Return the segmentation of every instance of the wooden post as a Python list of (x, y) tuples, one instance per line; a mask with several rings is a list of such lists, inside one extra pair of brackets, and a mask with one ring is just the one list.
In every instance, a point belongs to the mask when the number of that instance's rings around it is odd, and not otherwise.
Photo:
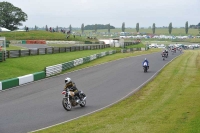
[(21, 50), (19, 50), (19, 57), (21, 57)]

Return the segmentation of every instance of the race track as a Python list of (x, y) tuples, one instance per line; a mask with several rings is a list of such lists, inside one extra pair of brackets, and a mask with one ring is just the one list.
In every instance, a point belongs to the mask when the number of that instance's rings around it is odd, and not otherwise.
[[(180, 54), (178, 53), (172, 55), (169, 52), (169, 57), (164, 61), (162, 60), (161, 53), (154, 53), (152, 54), (139, 56), (122, 59), (103, 64), (69, 73), (32, 83), (9, 90), (0, 92), (0, 133), (22, 133), (31, 131), (35, 130), (56, 124), (61, 122), (69, 120), (94, 111), (104, 107), (113, 103), (122, 98), (137, 88), (150, 78), (156, 73), (166, 64), (174, 58)], [(86, 107), (83, 108), (79, 107), (73, 108), (72, 111), (67, 112), (62, 106), (61, 102), (63, 97), (61, 93), (63, 89), (64, 85), (64, 80), (66, 76), (71, 77), (76, 84), (78, 88), (86, 93), (87, 97), (87, 102)], [(142, 62), (145, 58), (149, 59), (150, 64), (150, 68), (148, 73), (144, 73), (142, 67)]]

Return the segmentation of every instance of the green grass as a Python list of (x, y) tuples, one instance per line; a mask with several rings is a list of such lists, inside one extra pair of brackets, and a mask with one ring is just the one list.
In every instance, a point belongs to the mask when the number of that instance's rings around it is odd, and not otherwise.
[[(21, 32), (16, 32), (12, 31), (14, 32), (0, 32), (0, 36), (5, 37), (6, 37), (6, 40), (59, 40), (72, 41), (70, 40), (77, 41), (87, 41), (86, 37), (75, 36), (77, 37), (74, 38), (71, 34), (70, 38), (67, 39), (66, 36), (66, 34), (61, 33), (57, 32), (51, 33), (53, 32), (41, 31), (37, 31)], [(94, 39), (93, 41), (95, 41)]]
[[(70, 61), (75, 59), (102, 52), (103, 51), (115, 50), (119, 50), (121, 48), (105, 48), (107, 49), (92, 50), (88, 50), (72, 52), (64, 53), (53, 54), (41, 55), (29, 56), (17, 58), (9, 58), (4, 62), (0, 62), (0, 80), (3, 80), (20, 76), (37, 72), (43, 71), (45, 67), (62, 63)], [(101, 59), (105, 60), (108, 59), (113, 60), (117, 58), (121, 58), (129, 56), (132, 56), (138, 53), (138, 54), (149, 53), (155, 52), (157, 50), (149, 50), (151, 51), (137, 52), (133, 53), (129, 54), (130, 53), (124, 54), (118, 53), (115, 55), (111, 55), (108, 57), (104, 57)], [(100, 58), (99, 61), (92, 61), (91, 63), (87, 63), (77, 67), (73, 68), (67, 71), (71, 71), (80, 68), (86, 67), (91, 64), (97, 63), (97, 64), (101, 62)]]
[(165, 67), (155, 79), (146, 85), (140, 90), (131, 96), (124, 100), (108, 108), (93, 114), (78, 119), (70, 122), (66, 123), (44, 130), (37, 132), (40, 133), (107, 133), (120, 133), (124, 132), (129, 133), (190, 133), (196, 133), (200, 132), (200, 91), (200, 86), (199, 82), (200, 78), (200, 50), (196, 51), (185, 51), (185, 53), (176, 59), (171, 63)]

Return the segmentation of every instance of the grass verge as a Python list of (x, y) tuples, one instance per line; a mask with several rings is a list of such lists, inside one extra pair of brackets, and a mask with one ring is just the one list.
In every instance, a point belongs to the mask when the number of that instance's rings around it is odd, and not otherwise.
[(200, 132), (200, 96), (200, 86), (199, 82), (200, 78), (200, 50), (196, 51), (185, 51), (185, 53), (166, 66), (154, 80), (145, 85), (142, 89), (126, 99), (104, 110), (78, 119), (73, 121), (56, 126), (45, 130), (39, 131), (37, 133), (93, 133), (119, 133), (123, 132), (130, 133), (142, 133), (146, 132), (151, 133), (195, 133)]

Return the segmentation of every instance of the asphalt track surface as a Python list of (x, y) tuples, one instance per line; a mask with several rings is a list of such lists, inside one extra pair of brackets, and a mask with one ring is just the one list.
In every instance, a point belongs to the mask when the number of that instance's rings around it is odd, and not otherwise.
[[(24, 133), (43, 128), (75, 118), (97, 110), (109, 105), (119, 100), (127, 95), (131, 92), (135, 90), (154, 75), (165, 65), (174, 58), (181, 53), (177, 53), (173, 55), (169, 52), (169, 57), (164, 61), (162, 60), (161, 53), (154, 53), (152, 54), (144, 55), (140, 56), (127, 58), (118, 60), (103, 64), (88, 68), (57, 76), (31, 83), (18, 87), (8, 90), (0, 92), (0, 133)], [(87, 102), (86, 107), (83, 108), (78, 106), (72, 109), (72, 111), (66, 111), (62, 106), (61, 102), (63, 97), (61, 93), (63, 89), (64, 84), (64, 80), (66, 76), (71, 77), (76, 84), (78, 88), (86, 93), (87, 97)], [(150, 64), (150, 68), (148, 72), (144, 74), (142, 67), (142, 62), (145, 58), (149, 59)]]

